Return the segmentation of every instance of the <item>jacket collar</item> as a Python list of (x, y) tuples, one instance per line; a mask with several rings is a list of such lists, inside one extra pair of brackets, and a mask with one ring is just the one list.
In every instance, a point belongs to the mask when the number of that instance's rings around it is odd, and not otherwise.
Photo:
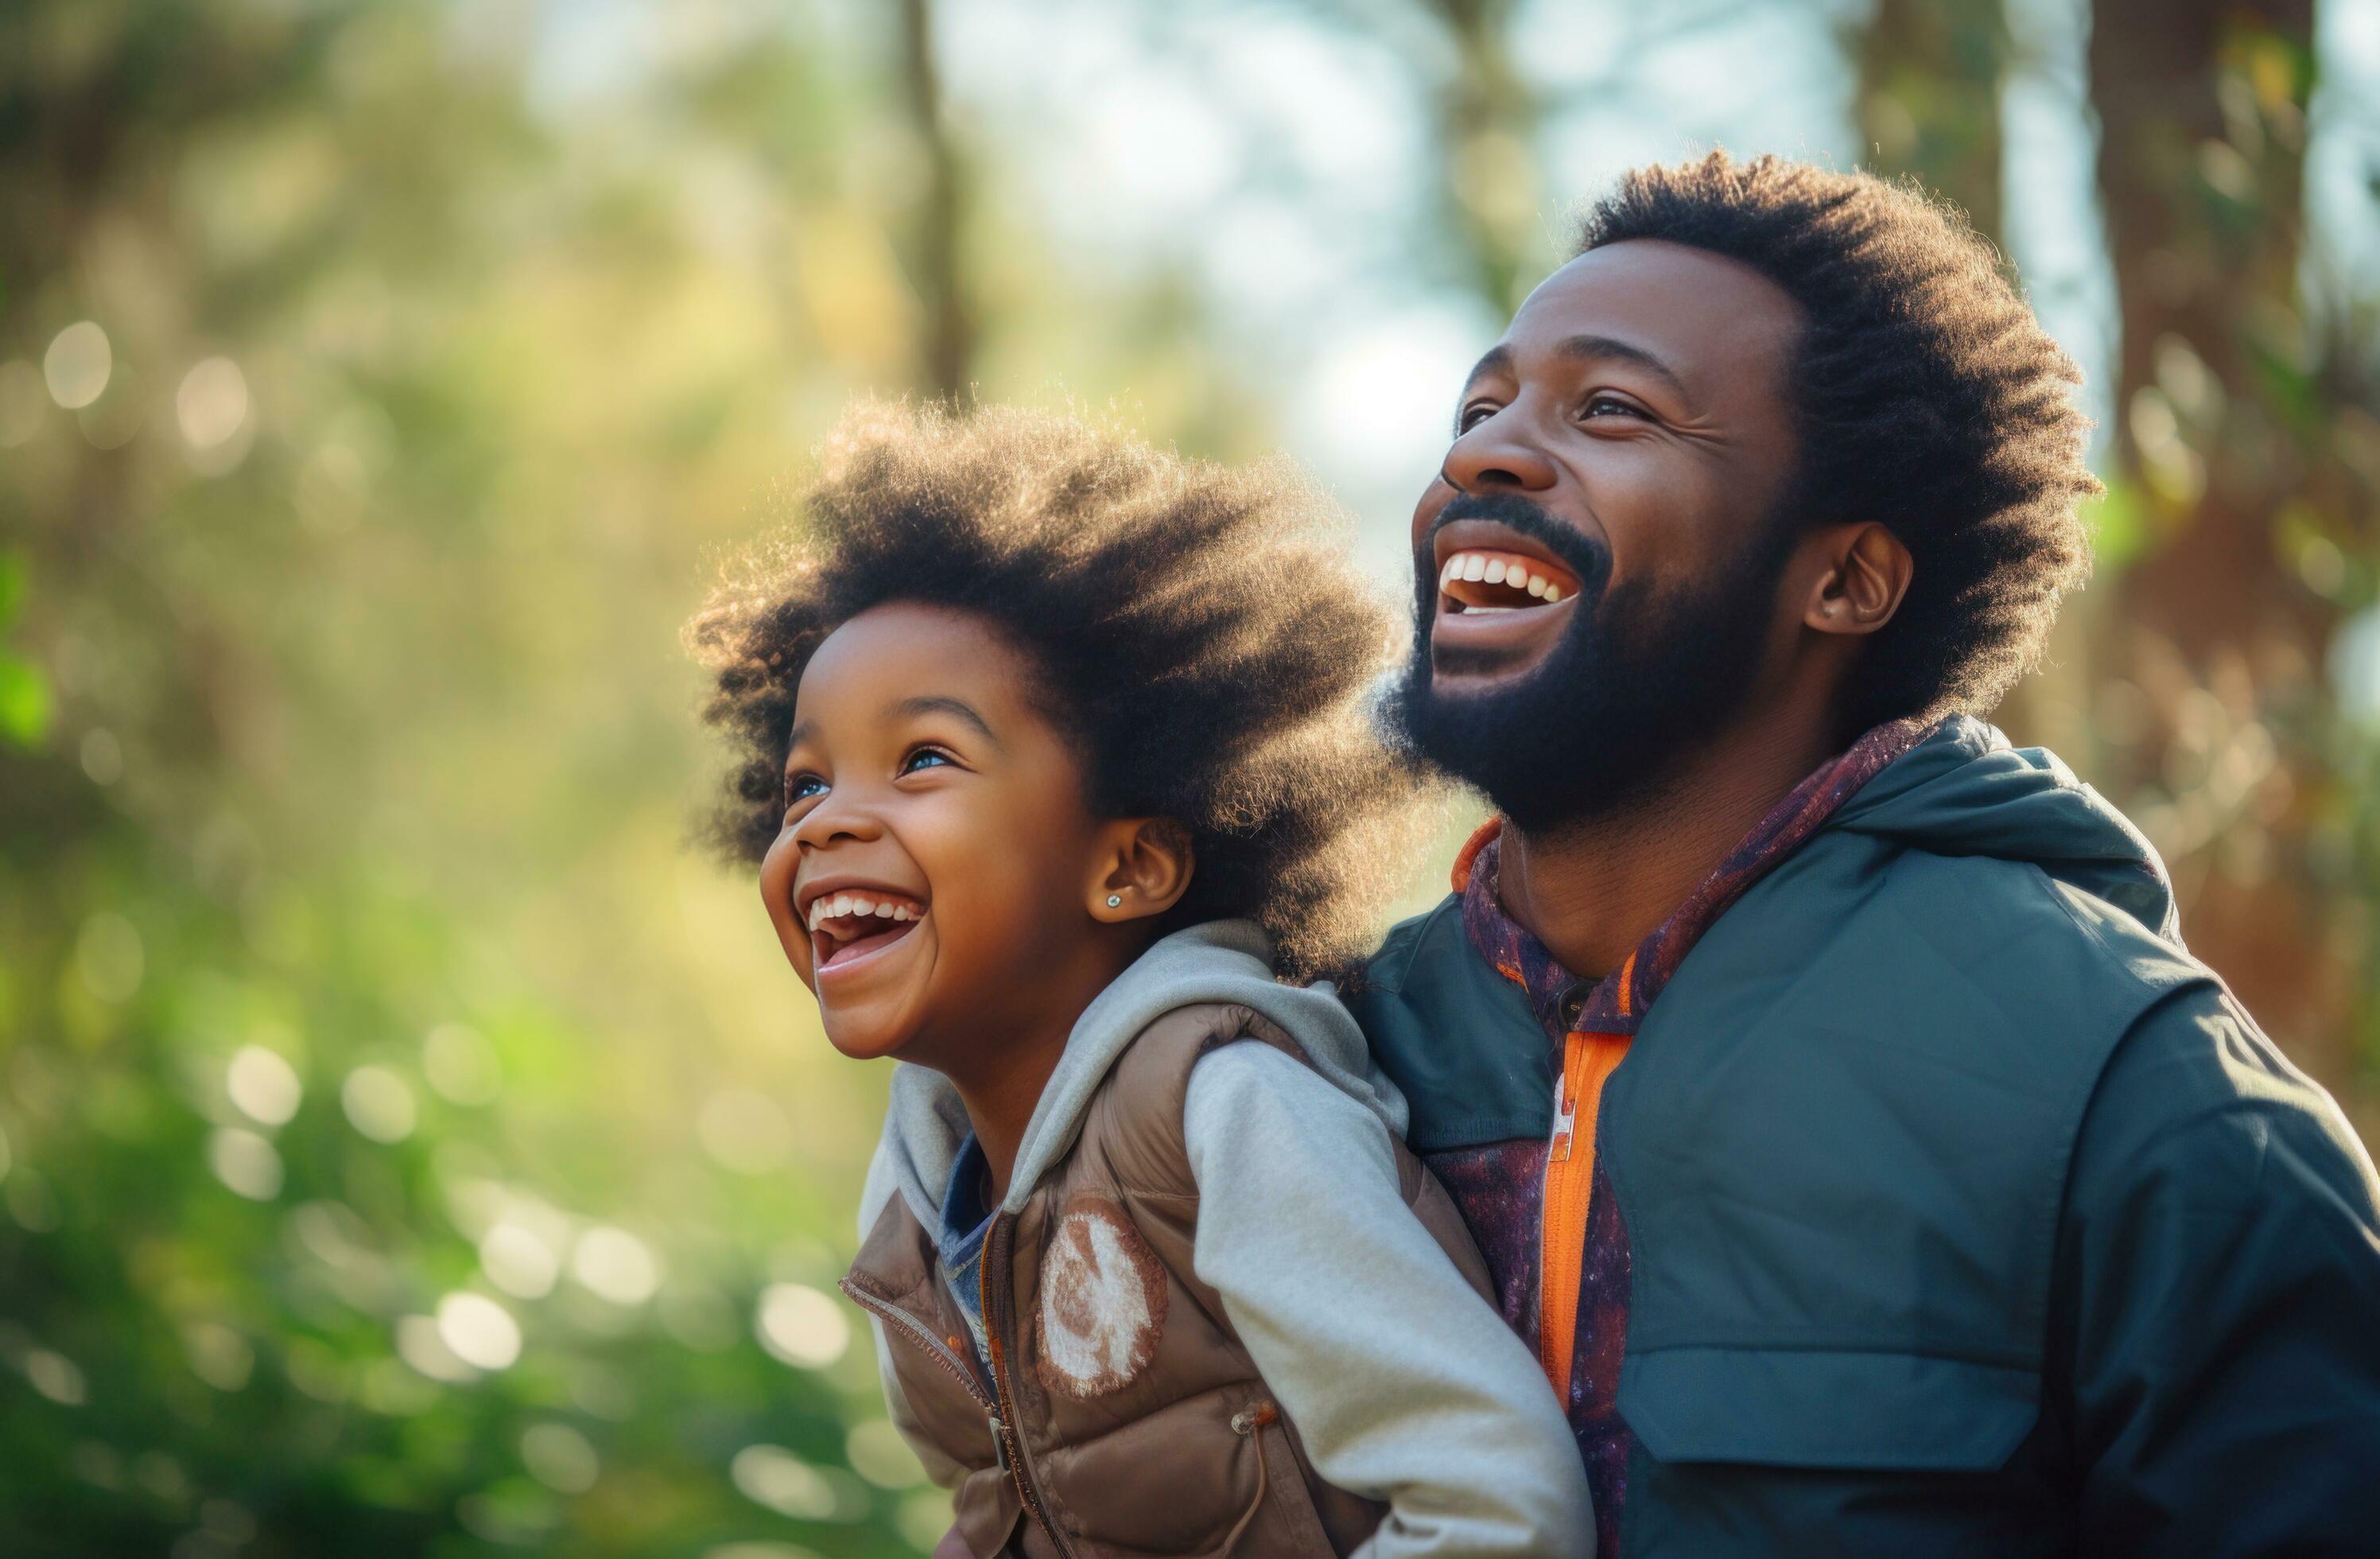
[(1621, 964), (1588, 989), (1502, 907), (1497, 886), (1503, 819), (1492, 816), (1468, 839), (1453, 864), (1452, 888), (1460, 895), (1465, 932), (1480, 956), (1524, 990), (1540, 1024), (1554, 1037), (1572, 1032), (1633, 1034), (1676, 969), (1701, 937), (1740, 897), (1815, 834), (1867, 783), (1936, 729), (1932, 723), (1903, 719), (1876, 726), (1803, 779), (1758, 822), (1683, 902)]

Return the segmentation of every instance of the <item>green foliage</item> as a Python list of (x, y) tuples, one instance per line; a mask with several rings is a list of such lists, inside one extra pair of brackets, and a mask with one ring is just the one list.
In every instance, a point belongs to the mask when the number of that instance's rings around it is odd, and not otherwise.
[[(844, 76), (833, 110), (808, 89), (837, 75), (789, 33), (735, 39), (601, 115), (635, 125), (624, 142), (529, 110), (525, 41), (446, 4), (74, 4), (0, 9), (0, 1527), (11, 1554), (895, 1554), (931, 1544), (948, 1513), (886, 1425), (863, 1329), (834, 1291), (881, 1080), (832, 1059), (744, 884), (687, 853), (684, 833), (708, 773), (675, 627), (703, 588), (703, 549), (753, 525), (753, 498), (801, 454), (784, 411), (905, 374), (895, 207), (873, 208), (838, 176), (854, 139), (889, 136), (883, 84)], [(750, 195), (741, 237), (710, 231), (682, 175), (698, 165)], [(832, 230), (848, 245), (789, 265), (795, 235)], [(778, 116), (771, 137), (741, 139), (759, 104)]]

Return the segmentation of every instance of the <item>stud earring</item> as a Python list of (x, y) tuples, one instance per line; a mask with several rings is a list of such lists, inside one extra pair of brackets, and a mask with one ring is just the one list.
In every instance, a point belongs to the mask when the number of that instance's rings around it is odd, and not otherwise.
[(1108, 895), (1106, 901), (1107, 907), (1112, 908), (1121, 907), (1122, 901), (1121, 895)]

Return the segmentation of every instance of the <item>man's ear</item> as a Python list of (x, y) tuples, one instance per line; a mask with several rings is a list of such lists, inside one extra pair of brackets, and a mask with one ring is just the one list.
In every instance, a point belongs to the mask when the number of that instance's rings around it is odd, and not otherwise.
[(1827, 565), (1812, 586), (1802, 619), (1804, 627), (1828, 634), (1864, 635), (1875, 632), (1890, 621), (1905, 596), (1913, 572), (1913, 562), (1906, 546), (1882, 524), (1864, 522), (1831, 527), (1821, 534)]
[(1119, 923), (1162, 915), (1181, 900), (1190, 883), (1195, 864), (1190, 835), (1181, 824), (1166, 819), (1125, 819), (1103, 823), (1093, 859), (1094, 868), (1087, 890), (1087, 908), (1096, 920)]

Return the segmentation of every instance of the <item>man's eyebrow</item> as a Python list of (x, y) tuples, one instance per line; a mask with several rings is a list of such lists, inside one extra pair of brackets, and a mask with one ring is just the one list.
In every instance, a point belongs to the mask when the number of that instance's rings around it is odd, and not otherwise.
[(954, 697), (937, 695), (922, 695), (905, 699), (893, 705), (891, 712), (895, 718), (910, 718), (931, 713), (947, 714), (971, 726), (996, 748), (1004, 750), (1004, 746), (980, 713), (969, 704)]
[(1482, 377), (1491, 372), (1510, 371), (1512, 354), (1509, 347), (1500, 344), (1490, 349), (1476, 362), (1464, 380), (1464, 393)]
[(1681, 397), (1693, 398), (1680, 377), (1665, 361), (1650, 350), (1620, 338), (1593, 334), (1580, 334), (1566, 338), (1554, 347), (1555, 354), (1571, 359), (1612, 359), (1636, 366), (1665, 381)]

